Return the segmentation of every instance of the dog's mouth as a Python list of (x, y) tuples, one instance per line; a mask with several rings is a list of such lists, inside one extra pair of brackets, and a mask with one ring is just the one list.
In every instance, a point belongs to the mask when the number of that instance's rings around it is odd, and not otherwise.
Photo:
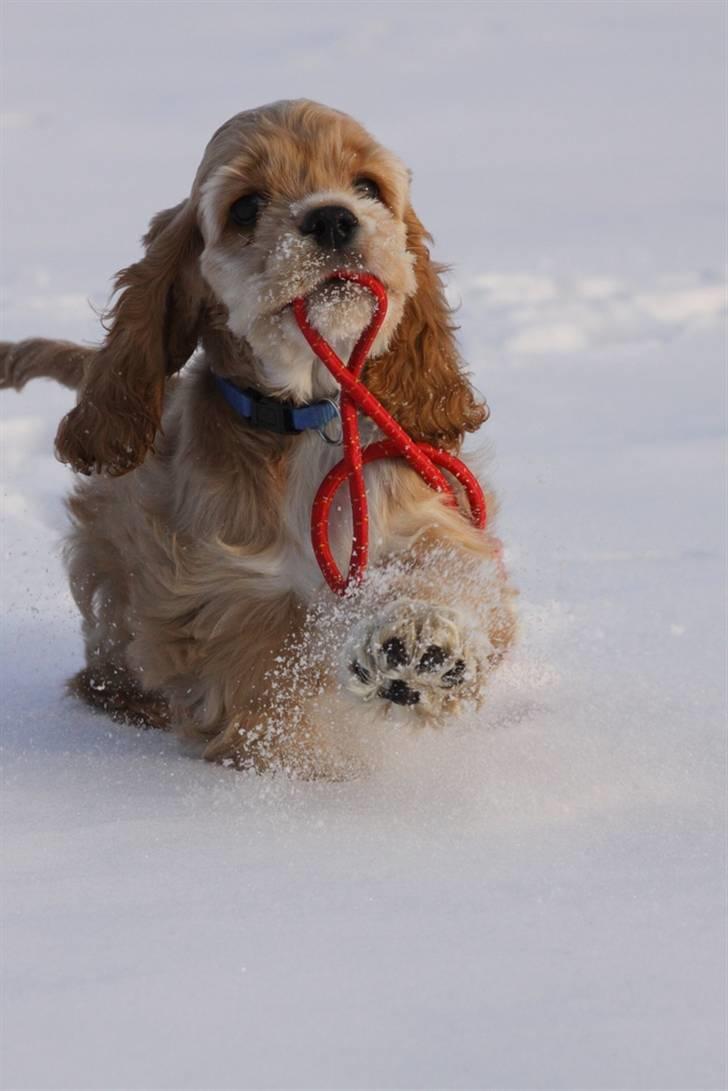
[(335, 273), (331, 276), (323, 279), (308, 293), (307, 299), (310, 308), (322, 308), (336, 311), (358, 305), (363, 301), (367, 301), (371, 306), (372, 300), (371, 293), (360, 284), (346, 280), (338, 279)]
[[(271, 312), (271, 317), (280, 317), (290, 311), (294, 299), (303, 296), (306, 300), (313, 320), (317, 317), (327, 325), (343, 323), (347, 325), (363, 317), (364, 322), (368, 322), (373, 310), (373, 302), (371, 294), (366, 288), (354, 282), (338, 279), (337, 272), (325, 274), (306, 288), (299, 291), (286, 302)], [(369, 271), (357, 268), (356, 272)]]
[(340, 345), (350, 345), (358, 338), (371, 321), (375, 311), (376, 304), (371, 292), (360, 284), (342, 280), (330, 279), (319, 283), (307, 297), (307, 312), (310, 323), (323, 337)]

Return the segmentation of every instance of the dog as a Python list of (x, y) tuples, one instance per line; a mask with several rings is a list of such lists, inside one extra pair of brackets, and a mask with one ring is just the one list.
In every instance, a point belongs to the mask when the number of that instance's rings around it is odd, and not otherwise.
[[(401, 459), (380, 460), (366, 467), (371, 567), (364, 582), (341, 600), (325, 586), (311, 547), (309, 523), (315, 489), (340, 456), (330, 429), (292, 428), (293, 410), (335, 404), (338, 385), (308, 346), (291, 313), (293, 298), (306, 296), (311, 321), (345, 361), (372, 315), (372, 298), (361, 287), (329, 280), (335, 270), (367, 271), (382, 281), (388, 294), (388, 310), (364, 372), (365, 385), (414, 439), (455, 452), (488, 415), (462, 365), (438, 267), (429, 256), (430, 237), (410, 205), (408, 169), (351, 117), (309, 100), (282, 101), (237, 114), (220, 127), (207, 145), (188, 198), (154, 216), (143, 240), (145, 255), (116, 276), (114, 302), (105, 318), (106, 338), (98, 348), (40, 339), (1, 344), (0, 386), (19, 389), (32, 378), (49, 377), (79, 391), (76, 407), (59, 424), (56, 455), (80, 475), (68, 503), (72, 525), (64, 548), (71, 589), (82, 619), (87, 665), (68, 683), (73, 693), (121, 721), (167, 728), (196, 741), (203, 758), (241, 768), (283, 768), (308, 776), (325, 776), (342, 767), (337, 748), (343, 727), (390, 720), (440, 725), (466, 700), (480, 702), (488, 678), (515, 636), (513, 597), (492, 529), (493, 497), (487, 492), (489, 519), (485, 532), (472, 527), (465, 508), (448, 505)], [(336, 503), (331, 532), (333, 553), (341, 563), (351, 548), (351, 516), (344, 500)], [(248, 417), (231, 405), (230, 390), (247, 392)], [(365, 441), (380, 434), (362, 422)]]

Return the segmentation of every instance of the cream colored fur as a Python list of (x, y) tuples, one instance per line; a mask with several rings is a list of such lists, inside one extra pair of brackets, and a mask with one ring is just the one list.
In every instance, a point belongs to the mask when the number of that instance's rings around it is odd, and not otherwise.
[[(371, 270), (386, 284), (391, 306), (367, 372), (385, 405), (413, 429), (412, 413), (431, 442), (433, 427), (451, 449), (482, 417), (459, 364), (436, 270), (423, 244), (424, 231), (409, 207), (407, 170), (351, 119), (312, 102), (279, 103), (231, 118), (209, 144), (189, 199), (155, 219), (147, 239), (147, 258), (124, 272), (107, 342), (97, 353), (36, 341), (4, 348), (3, 385), (16, 385), (43, 373), (76, 386), (85, 370), (78, 406), (59, 430), (59, 454), (85, 473), (69, 502), (73, 525), (65, 548), (71, 584), (83, 621), (88, 663), (74, 681), (75, 692), (118, 717), (171, 727), (199, 743), (204, 757), (241, 766), (284, 766), (305, 775), (345, 776), (356, 766), (351, 732), (391, 718), (417, 725), (443, 722), (463, 698), (479, 702), (487, 677), (513, 636), (513, 617), (497, 539), (472, 528), (465, 513), (446, 507), (402, 461), (375, 462), (366, 469), (370, 514), (370, 573), (363, 586), (341, 602), (325, 587), (312, 551), (308, 521), (315, 490), (341, 453), (314, 433), (283, 437), (254, 429), (238, 419), (214, 386), (214, 372), (300, 402), (336, 393), (334, 382), (306, 345), (289, 311), (294, 295), (309, 294), (313, 322), (344, 357), (369, 319), (372, 303), (362, 290), (321, 285), (328, 272), (341, 267)], [(324, 252), (297, 230), (307, 210), (334, 203), (353, 212), (361, 226), (347, 254)], [(231, 203), (249, 191), (264, 192), (267, 202), (253, 231), (242, 231), (228, 220)], [(339, 565), (345, 570), (352, 537), (345, 490), (333, 508), (332, 541)], [(393, 683), (419, 695), (412, 707), (398, 707), (381, 694)], [(353, 182), (360, 174), (377, 180), (382, 201), (360, 194)], [(387, 642), (405, 650), (406, 662), (392, 664)], [(197, 346), (202, 349), (181, 375), (174, 376)]]

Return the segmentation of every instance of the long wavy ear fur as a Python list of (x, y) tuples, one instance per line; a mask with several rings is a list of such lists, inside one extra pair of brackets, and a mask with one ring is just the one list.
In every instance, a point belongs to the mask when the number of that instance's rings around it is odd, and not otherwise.
[(433, 240), (410, 207), (405, 216), (407, 227), (407, 248), (415, 257), (416, 292), (407, 302), (403, 317), (388, 351), (367, 365), (366, 384), (372, 392), (415, 439), (449, 449), (458, 449), (465, 432), (474, 431), (488, 418), (488, 408), (477, 399), (462, 366), (455, 341), (455, 329), (440, 277), (445, 268), (431, 261), (427, 243)]
[(61, 422), (56, 439), (57, 457), (81, 473), (105, 472), (113, 476), (125, 474), (141, 463), (152, 446), (160, 424), (165, 378), (182, 367), (196, 347), (202, 303), (194, 259), (201, 244), (193, 212), (188, 201), (154, 216), (144, 242), (147, 251), (143, 259), (118, 273), (114, 289), (120, 294), (107, 317), (108, 334), (88, 372), (76, 406)]

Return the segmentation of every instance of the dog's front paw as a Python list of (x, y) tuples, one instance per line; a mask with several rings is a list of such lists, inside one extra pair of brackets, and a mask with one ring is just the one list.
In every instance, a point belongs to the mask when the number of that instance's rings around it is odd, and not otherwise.
[(421, 714), (435, 715), (465, 696), (473, 696), (476, 691), (479, 671), (476, 659), (469, 648), (456, 613), (448, 608), (411, 600), (400, 600), (373, 621), (362, 622), (355, 629), (345, 651), (346, 685), (349, 690), (366, 701), (378, 698), (396, 705), (409, 707)]

